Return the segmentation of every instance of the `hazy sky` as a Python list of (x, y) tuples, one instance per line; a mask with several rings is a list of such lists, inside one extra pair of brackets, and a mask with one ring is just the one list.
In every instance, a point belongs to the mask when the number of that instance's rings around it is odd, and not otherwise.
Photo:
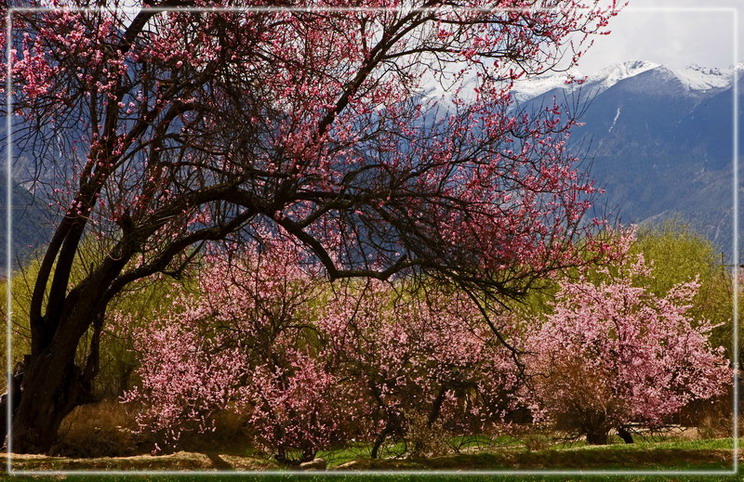
[[(744, 49), (741, 45), (741, 35), (737, 38), (737, 15), (739, 28), (744, 34), (744, 0), (630, 0), (628, 5), (610, 24), (611, 35), (595, 39), (595, 43), (580, 63), (581, 73), (588, 74), (608, 65), (629, 60), (649, 60), (672, 67), (681, 67), (694, 63), (702, 66), (724, 68), (744, 60)], [(735, 59), (735, 43), (739, 42), (738, 59)]]

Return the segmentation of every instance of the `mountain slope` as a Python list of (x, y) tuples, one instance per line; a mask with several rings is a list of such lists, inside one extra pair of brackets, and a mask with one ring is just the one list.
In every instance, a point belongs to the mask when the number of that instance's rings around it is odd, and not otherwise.
[(732, 251), (733, 203), (733, 69), (724, 71), (693, 66), (682, 69), (671, 69), (648, 62), (633, 62), (610, 67), (589, 78), (581, 85), (560, 83), (552, 78), (552, 88), (530, 97), (521, 85), (514, 86), (522, 108), (533, 109), (551, 102), (579, 102), (584, 110), (580, 120), (585, 124), (575, 129), (570, 144), (576, 153), (592, 162), (592, 175), (607, 191), (601, 201), (625, 223), (656, 221), (678, 215), (688, 220), (730, 257)]
[[(28, 260), (38, 247), (48, 242), (51, 235), (51, 227), (48, 219), (49, 213), (31, 193), (17, 183), (13, 183), (13, 202), (11, 211), (12, 217), (11, 253), (13, 265), (16, 267)], [(5, 174), (0, 172), (0, 199), (2, 199), (2, 213), (0, 213), (0, 257), (0, 278), (5, 276), (6, 257), (7, 221), (5, 210), (5, 202), (7, 191)]]

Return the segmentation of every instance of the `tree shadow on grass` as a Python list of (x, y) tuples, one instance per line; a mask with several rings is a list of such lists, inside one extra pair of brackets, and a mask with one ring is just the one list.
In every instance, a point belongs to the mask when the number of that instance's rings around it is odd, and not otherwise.
[(207, 456), (212, 463), (215, 469), (222, 471), (233, 471), (236, 469), (231, 464), (224, 460), (221, 456), (216, 453), (212, 452), (203, 452), (203, 454)]

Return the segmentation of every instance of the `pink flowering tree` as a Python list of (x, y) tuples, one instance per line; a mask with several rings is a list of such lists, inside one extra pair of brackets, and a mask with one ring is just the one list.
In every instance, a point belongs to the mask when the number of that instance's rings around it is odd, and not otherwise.
[(189, 309), (179, 314), (171, 313), (157, 320), (158, 324), (136, 333), (134, 342), (140, 349), (139, 366), (136, 372), (141, 384), (125, 394), (123, 401), (145, 401), (136, 417), (141, 431), (151, 433), (155, 441), (154, 453), (175, 448), (184, 432), (204, 432), (214, 428), (212, 416), (218, 411), (228, 406), (234, 398), (235, 387), (245, 375), (247, 365), (245, 352), (236, 348), (218, 347), (217, 342), (207, 337), (194, 320), (187, 322), (185, 317), (192, 314)]
[(213, 417), (217, 412), (230, 408), (247, 414), (260, 443), (274, 452), (278, 460), (289, 463), (292, 450), (301, 450), (300, 461), (311, 460), (319, 448), (325, 447), (338, 431), (342, 393), (337, 387), (338, 377), (329, 373), (310, 334), (315, 332), (312, 323), (312, 301), (319, 297), (326, 283), (321, 280), (317, 263), (309, 262), (301, 249), (285, 237), (263, 235), (259, 247), (241, 248), (206, 257), (195, 288), (175, 294), (173, 304), (161, 309), (152, 325), (141, 328), (134, 334), (141, 362), (137, 372), (140, 384), (124, 396), (124, 402), (142, 402), (137, 418), (142, 431), (152, 432), (158, 443), (156, 451), (175, 449), (184, 432), (203, 432), (213, 428)]
[(482, 321), (481, 314), (468, 296), (430, 286), (413, 292), (409, 283), (399, 281), (392, 285), (378, 281), (370, 281), (363, 286), (352, 284), (335, 292), (335, 296), (325, 305), (317, 324), (327, 336), (330, 355), (336, 360), (337, 370), (355, 381), (365, 395), (366, 405), (358, 407), (353, 415), (363, 429), (360, 436), (373, 442), (371, 456), (376, 459), (385, 440), (404, 440), (411, 443), (407, 449), (413, 453), (424, 453), (431, 438), (481, 432), (493, 428), (515, 401), (509, 394), (515, 392), (519, 379), (518, 369), (512, 358), (513, 354)]
[(582, 435), (592, 444), (606, 444), (610, 429), (616, 429), (626, 442), (632, 442), (630, 426), (659, 427), (691, 401), (708, 399), (721, 394), (732, 381), (732, 373), (722, 347), (711, 347), (708, 338), (712, 325), (704, 320), (695, 320), (690, 315), (691, 302), (698, 288), (697, 280), (676, 285), (663, 296), (654, 294), (642, 286), (642, 278), (651, 275), (652, 271), (640, 256), (634, 260), (629, 258), (618, 268), (604, 271), (599, 280), (585, 278), (562, 284), (551, 313), (543, 324), (531, 334), (527, 342), (532, 352), (525, 358), (531, 382), (524, 396), (526, 403), (531, 404), (536, 419), (552, 421), (558, 428)]
[[(340, 0), (284, 11), (188, 11), (188, 7), (231, 7), (231, 1), (160, 0), (143, 9), (140, 2), (58, 0), (23, 4), (59, 8), (18, 10), (12, 13), (11, 77), (14, 153), (31, 164), (19, 167), (37, 180), (37, 193), (59, 210), (51, 239), (42, 258), (28, 312), (33, 343), (18, 376), (22, 395), (13, 398), (13, 449), (20, 452), (41, 452), (53, 446), (61, 420), (77, 405), (89, 399), (98, 368), (100, 336), (109, 302), (132, 282), (161, 273), (178, 276), (204, 246), (231, 237), (245, 237), (261, 227), (285, 231), (309, 248), (331, 278), (358, 277), (387, 278), (401, 270), (429, 274), (497, 296), (519, 296), (537, 277), (588, 260), (580, 255), (593, 226), (581, 224), (593, 188), (564, 147), (566, 131), (574, 124), (553, 107), (532, 115), (513, 114), (509, 89), (515, 79), (554, 68), (559, 58), (575, 63), (593, 34), (601, 33), (615, 12), (615, 1), (567, 0), (554, 10), (539, 9), (543, 1), (371, 2), (369, 10), (333, 11), (357, 5)], [(85, 262), (89, 272), (81, 281), (71, 281), (70, 272), (84, 238), (101, 240), (97, 256)], [(451, 92), (448, 102), (419, 95), (434, 82)]]
[(430, 287), (424, 293), (412, 293), (407, 283), (372, 282), (364, 289), (358, 283), (331, 284), (320, 276), (320, 268), (286, 238), (263, 237), (260, 250), (244, 249), (207, 258), (196, 289), (176, 294), (173, 305), (164, 308), (153, 324), (137, 331), (135, 339), (140, 352), (139, 385), (125, 395), (124, 401), (141, 403), (138, 418), (141, 430), (154, 434), (158, 442), (156, 451), (176, 449), (184, 432), (202, 432), (213, 428), (213, 415), (227, 408), (242, 413), (258, 442), (284, 464), (312, 460), (319, 449), (354, 438), (373, 441), (375, 457), (386, 439), (412, 441), (411, 451), (424, 450), (413, 432), (423, 430), (431, 434), (460, 434), (492, 428), (511, 405), (519, 377), (510, 352), (483, 323), (470, 298)]
[(282, 363), (273, 367), (268, 364), (260, 365), (251, 369), (249, 382), (239, 390), (240, 407), (249, 415), (247, 424), (256, 432), (259, 444), (273, 453), (278, 461), (287, 464), (295, 464), (312, 460), (319, 450), (350, 440), (348, 419), (354, 417), (354, 412), (364, 406), (353, 381), (347, 379), (321, 354), (308, 352), (297, 348), (288, 348), (282, 354)]

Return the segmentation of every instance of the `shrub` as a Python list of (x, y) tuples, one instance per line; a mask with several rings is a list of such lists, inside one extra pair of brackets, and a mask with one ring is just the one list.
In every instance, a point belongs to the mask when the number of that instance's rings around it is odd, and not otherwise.
[(564, 283), (557, 296), (553, 311), (544, 324), (531, 334), (527, 344), (533, 351), (528, 360), (532, 390), (525, 390), (525, 399), (532, 404), (536, 417), (552, 420), (558, 428), (586, 436), (589, 443), (604, 444), (611, 428), (621, 429), (630, 424), (657, 428), (693, 400), (710, 398), (722, 393), (732, 377), (722, 347), (712, 349), (707, 338), (714, 325), (704, 320), (694, 320), (688, 313), (700, 283), (695, 281), (674, 285), (663, 297), (633, 283), (638, 279), (650, 276), (651, 272), (640, 255), (634, 261), (631, 256), (613, 273), (606, 269), (603, 280), (591, 282), (586, 278)]
[(432, 433), (455, 434), (479, 430), (500, 421), (517, 378), (510, 354), (480, 321), (480, 314), (465, 296), (430, 286), (425, 292), (415, 292), (407, 281), (356, 283), (330, 285), (319, 276), (317, 266), (307, 263), (298, 247), (278, 238), (268, 237), (261, 250), (243, 250), (230, 259), (222, 255), (209, 258), (195, 292), (184, 290), (174, 295), (174, 303), (164, 308), (153, 326), (136, 332), (143, 363), (137, 371), (142, 383), (127, 393), (125, 400), (142, 402), (144, 409), (137, 415), (141, 430), (151, 432), (158, 440), (157, 450), (172, 450), (182, 445), (183, 435), (214, 430), (213, 416), (229, 405), (244, 415), (259, 445), (271, 451), (280, 462), (292, 464), (311, 460), (320, 448), (352, 439), (373, 440), (375, 456), (386, 439), (407, 441), (414, 452), (442, 451), (426, 443)]
[(119, 457), (136, 455), (147, 451), (152, 442), (145, 434), (141, 434), (137, 429), (136, 416), (137, 408), (129, 404), (121, 404), (111, 398), (97, 403), (82, 405), (73, 410), (64, 420), (60, 428), (59, 441), (52, 454), (73, 457)]
[(501, 423), (506, 410), (512, 406), (512, 396), (517, 383), (517, 368), (510, 357), (511, 353), (482, 321), (481, 314), (464, 294), (445, 289), (441, 286), (432, 286), (416, 291), (412, 285), (401, 280), (394, 284), (375, 281), (367, 282), (362, 290), (351, 285), (334, 291), (334, 297), (327, 302), (317, 323), (321, 331), (327, 334), (328, 346), (340, 370), (356, 380), (364, 390), (367, 403), (357, 413), (366, 438), (373, 441), (372, 457), (376, 457), (387, 439), (407, 441), (414, 452), (431, 451), (433, 447), (426, 447), (420, 434), (428, 432), (427, 439), (436, 431), (453, 435), (481, 432), (496, 423)]

